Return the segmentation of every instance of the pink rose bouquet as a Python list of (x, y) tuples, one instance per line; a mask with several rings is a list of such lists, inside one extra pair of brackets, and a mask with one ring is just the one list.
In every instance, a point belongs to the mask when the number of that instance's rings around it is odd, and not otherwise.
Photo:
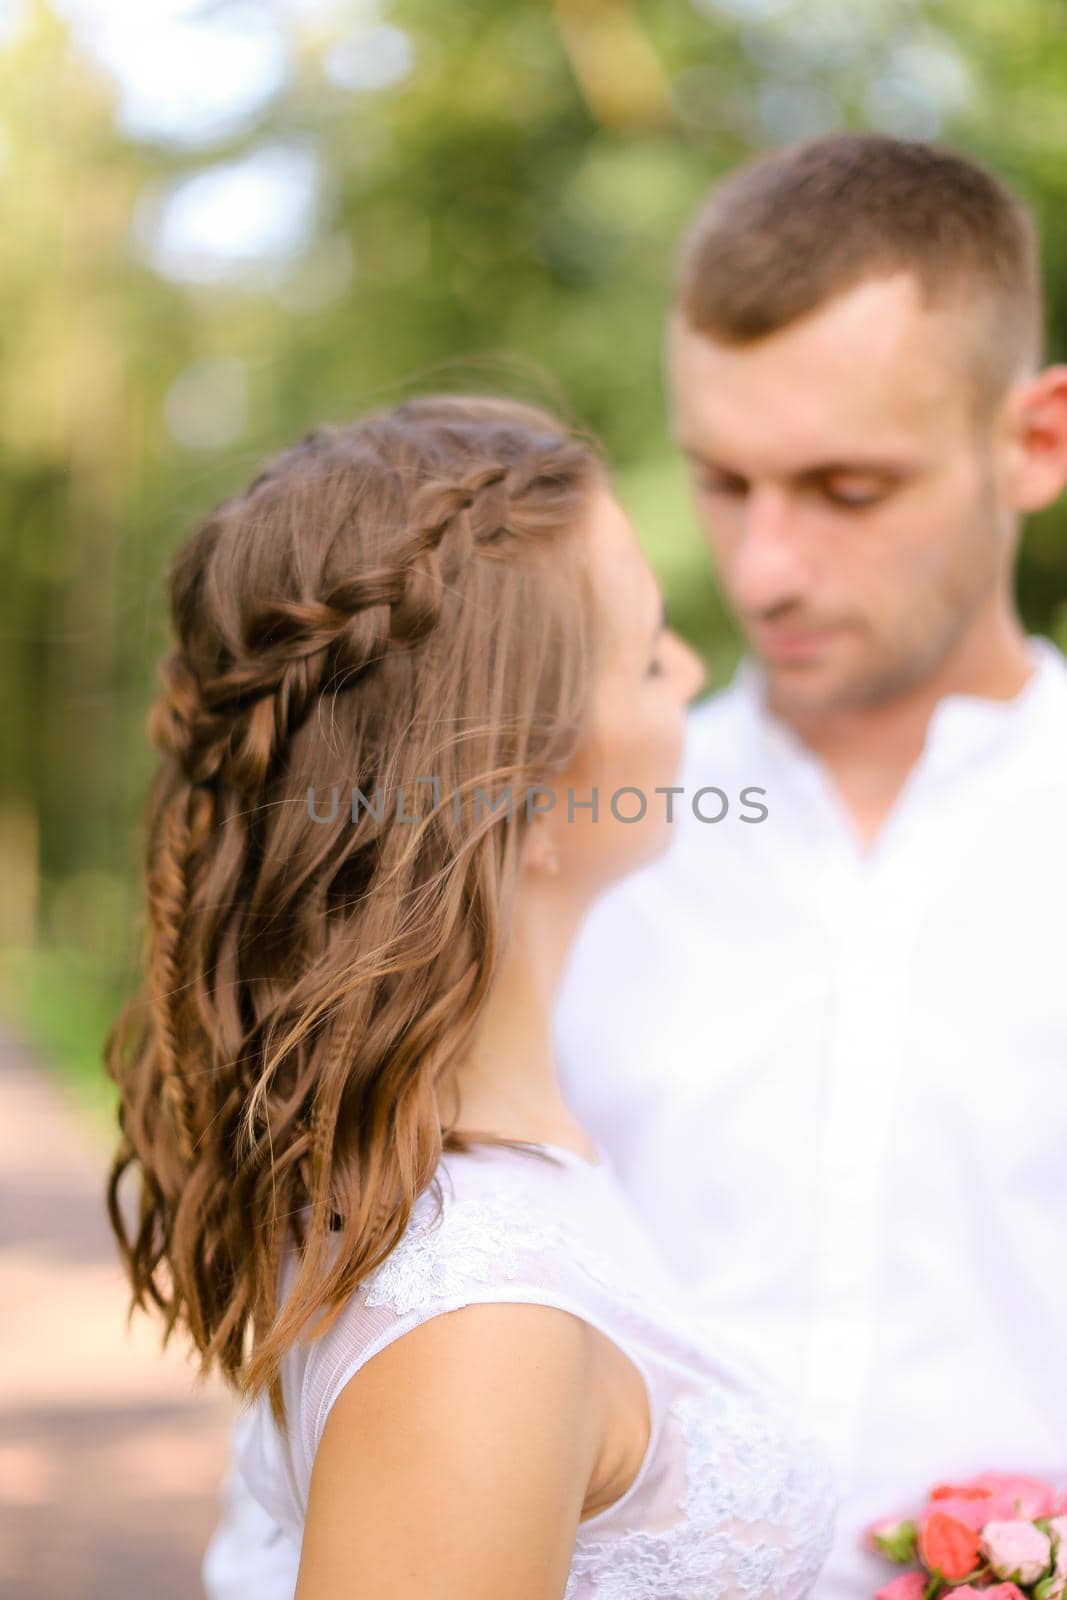
[(1058, 1493), (1038, 1479), (989, 1472), (961, 1482), (936, 1484), (917, 1515), (902, 1514), (877, 1520), (863, 1533), (864, 1546), (909, 1569), (878, 1590), (874, 1600), (970, 1600), (979, 1594), (983, 1600), (1067, 1600), (1067, 1489)]

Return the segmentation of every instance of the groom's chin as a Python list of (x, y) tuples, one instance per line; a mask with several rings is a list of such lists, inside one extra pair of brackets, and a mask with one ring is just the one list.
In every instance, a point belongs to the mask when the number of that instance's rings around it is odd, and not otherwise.
[(770, 692), (771, 704), (777, 710), (784, 713), (828, 714), (851, 703), (854, 690), (847, 673), (825, 661), (815, 662), (789, 663), (761, 658), (761, 665)]
[(853, 641), (842, 641), (819, 657), (801, 661), (784, 661), (759, 655), (760, 664), (766, 679), (772, 709), (784, 715), (814, 719), (841, 714), (871, 712), (890, 704), (914, 686), (915, 674), (905, 666), (897, 666), (857, 647)]
[(771, 709), (784, 717), (813, 724), (823, 719), (854, 714), (872, 713), (891, 705), (907, 692), (909, 684), (896, 678), (853, 671), (783, 671), (774, 666), (766, 669)]

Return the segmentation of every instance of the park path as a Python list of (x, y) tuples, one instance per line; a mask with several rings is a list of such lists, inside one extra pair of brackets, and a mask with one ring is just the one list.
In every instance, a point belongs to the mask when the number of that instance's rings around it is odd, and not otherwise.
[(126, 1331), (128, 1294), (105, 1210), (104, 1179), (114, 1137), (104, 1124), (75, 1109), (67, 1094), (18, 1042), (0, 1035), (0, 1593), (8, 1600), (201, 1600), (200, 1560), (216, 1518), (216, 1493), (226, 1460), (226, 1437), (237, 1406), (219, 1382), (197, 1389), (195, 1366), (173, 1338), (169, 1351), (161, 1353), (159, 1325), (139, 1311)]

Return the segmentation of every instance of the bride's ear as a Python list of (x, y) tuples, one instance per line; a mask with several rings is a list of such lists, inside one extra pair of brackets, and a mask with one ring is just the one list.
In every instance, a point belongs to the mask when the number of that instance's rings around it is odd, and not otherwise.
[(543, 815), (537, 814), (532, 820), (526, 831), (522, 848), (522, 869), (550, 876), (558, 875), (560, 868), (559, 854)]

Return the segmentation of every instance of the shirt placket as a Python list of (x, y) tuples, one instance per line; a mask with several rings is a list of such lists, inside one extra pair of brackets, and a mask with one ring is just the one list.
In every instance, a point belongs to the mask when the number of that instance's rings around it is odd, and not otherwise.
[(885, 1204), (885, 1165), (902, 1060), (903, 996), (901, 990), (907, 935), (900, 896), (888, 893), (887, 873), (855, 858), (838, 862), (828, 1044), (822, 1079), (815, 1171), (814, 1238), (806, 1377), (807, 1402), (842, 1470), (848, 1461), (854, 1428), (868, 1382), (879, 1313), (878, 1277)]

